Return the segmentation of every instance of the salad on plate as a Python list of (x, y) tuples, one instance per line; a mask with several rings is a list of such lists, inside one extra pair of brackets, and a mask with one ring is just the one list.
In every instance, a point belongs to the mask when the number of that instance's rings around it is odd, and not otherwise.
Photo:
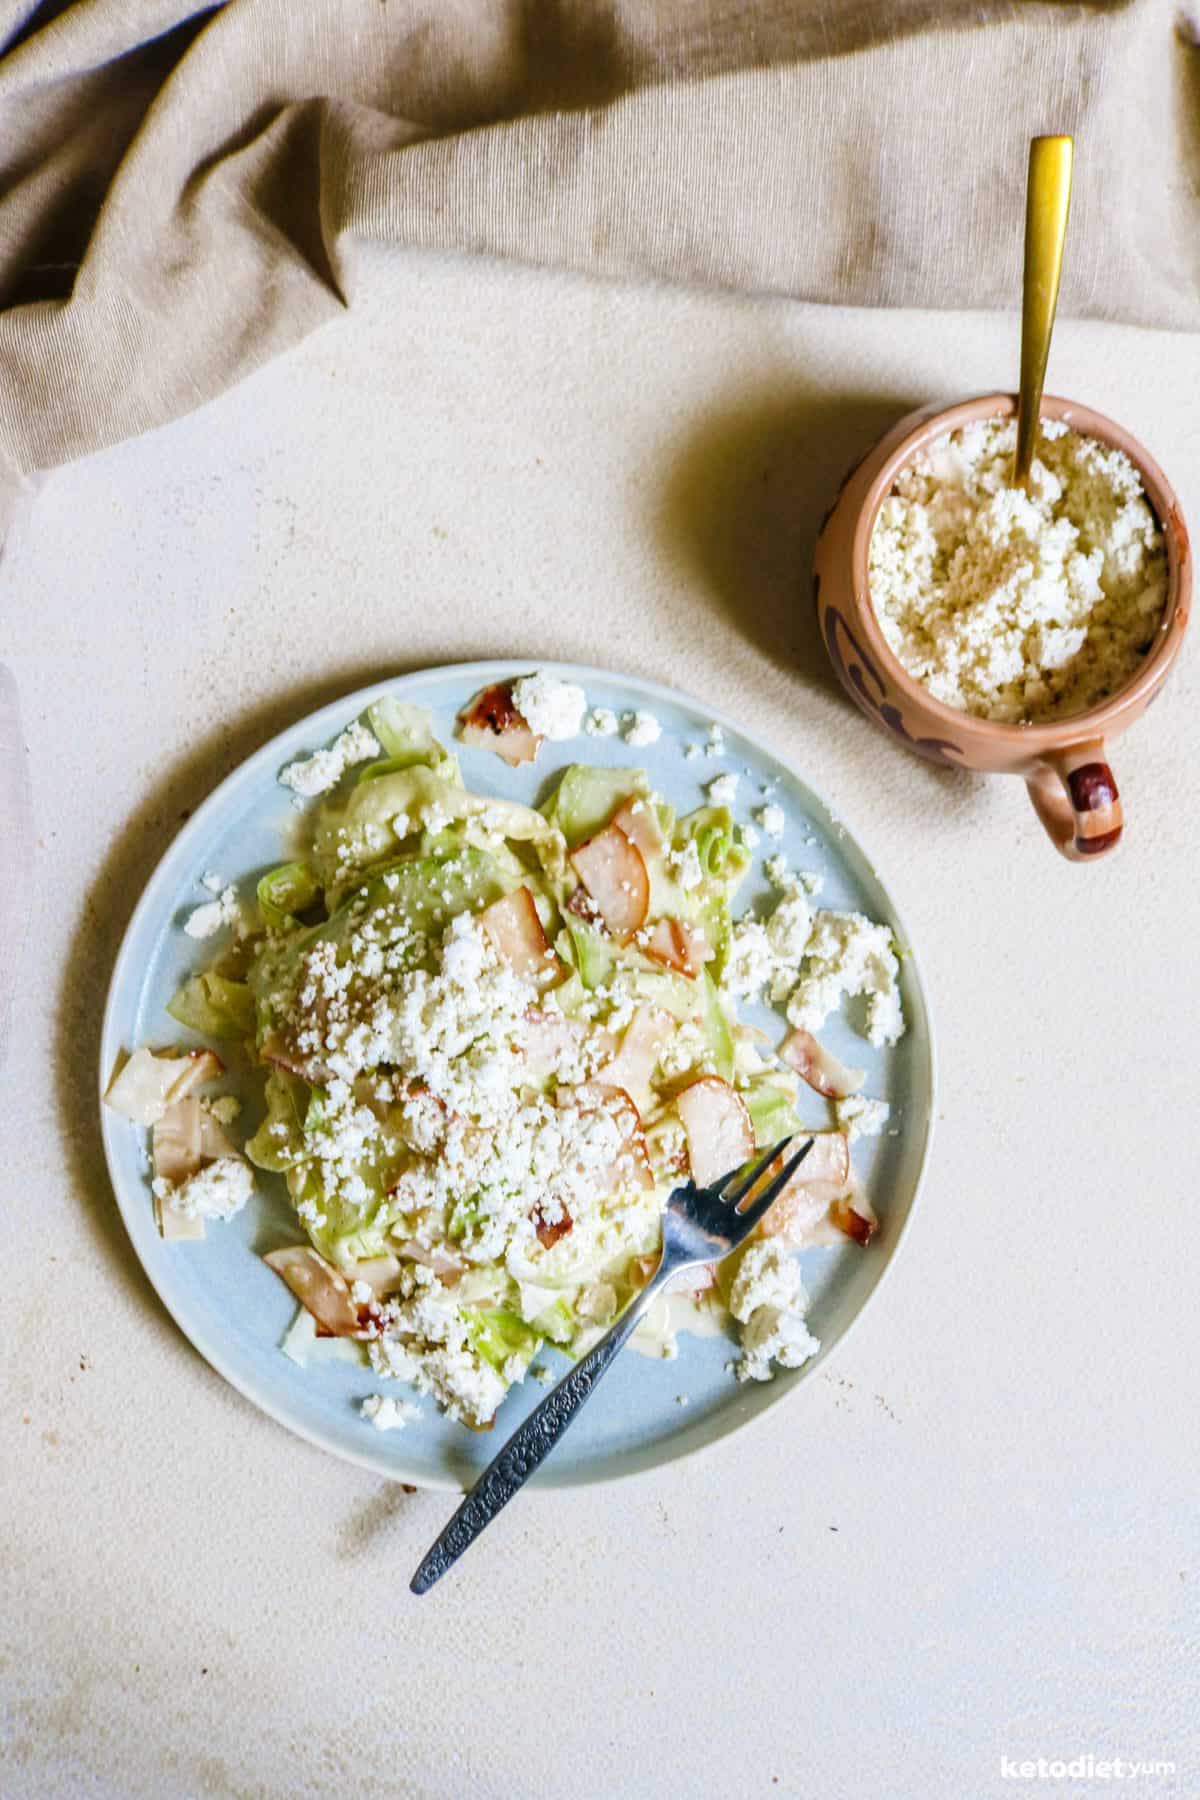
[[(659, 1306), (639, 1335), (651, 1353), (674, 1355), (679, 1330), (740, 1326), (739, 1379), (763, 1379), (816, 1353), (795, 1251), (818, 1242), (870, 1241), (876, 1216), (854, 1169), (854, 1140), (884, 1128), (889, 1108), (819, 1042), (820, 1026), (848, 995), (873, 1043), (893, 1044), (904, 1030), (892, 933), (859, 913), (820, 909), (814, 880), (769, 858), (773, 907), (738, 916), (738, 896), (759, 834), (735, 822), (718, 777), (705, 804), (680, 817), (640, 770), (579, 761), (555, 773), (536, 807), (470, 792), (425, 710), (388, 696), (326, 747), (284, 769), (305, 848), (258, 878), (252, 899), (213, 875), (184, 929), (215, 952), (168, 1007), (206, 1048), (137, 1048), (110, 1081), (107, 1103), (149, 1130), (152, 1204), (164, 1238), (193, 1241), (249, 1203), (261, 1174), (283, 1179), (298, 1229), (265, 1257), (299, 1302), (283, 1348), (301, 1362), (329, 1351), (361, 1357), (383, 1388), (362, 1410), (382, 1430), (412, 1417), (414, 1389), (469, 1427), (482, 1430), (546, 1345), (581, 1355), (649, 1278), (657, 1262), (665, 1197), (682, 1181), (710, 1182), (799, 1127), (799, 1083), (826, 1098), (830, 1115), (809, 1156), (745, 1249)], [(595, 744), (620, 727), (613, 714), (588, 716), (582, 691), (538, 673), (484, 690), (460, 715), (458, 736), (515, 766), (535, 760), (543, 740), (588, 733)], [(217, 1090), (234, 1056), (253, 1069), (263, 1115), (243, 1137), (238, 1100)], [(776, 1040), (738, 1015), (761, 998), (785, 1013)], [(625, 730), (626, 742), (653, 742), (655, 720), (640, 711)]]

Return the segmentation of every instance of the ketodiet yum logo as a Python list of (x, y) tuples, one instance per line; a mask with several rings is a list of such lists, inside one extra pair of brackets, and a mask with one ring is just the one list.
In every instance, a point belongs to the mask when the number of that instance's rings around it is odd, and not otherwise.
[(1000, 1756), (1000, 1774), (1002, 1779), (1019, 1782), (1080, 1780), (1124, 1782), (1139, 1781), (1173, 1782), (1177, 1771), (1175, 1761), (1159, 1759), (1133, 1759), (1125, 1757), (1098, 1757), (1091, 1752), (1070, 1758), (1027, 1758)]

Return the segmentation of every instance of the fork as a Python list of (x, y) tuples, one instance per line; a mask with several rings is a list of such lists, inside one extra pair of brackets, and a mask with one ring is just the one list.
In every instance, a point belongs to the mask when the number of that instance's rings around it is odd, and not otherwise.
[(795, 1140), (788, 1135), (767, 1152), (702, 1189), (690, 1181), (671, 1192), (663, 1217), (661, 1259), (653, 1275), (607, 1332), (540, 1402), (483, 1472), (422, 1561), (409, 1585), (418, 1596), (431, 1588), (509, 1502), (556, 1445), (640, 1322), (656, 1295), (683, 1269), (722, 1260), (745, 1241), (813, 1147), (811, 1136), (756, 1195), (753, 1189)]

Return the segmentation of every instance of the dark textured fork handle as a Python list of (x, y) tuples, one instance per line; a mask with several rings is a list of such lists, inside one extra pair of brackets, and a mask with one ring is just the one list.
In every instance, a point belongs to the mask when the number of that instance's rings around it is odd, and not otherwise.
[(650, 1302), (669, 1276), (663, 1265), (656, 1274), (599, 1342), (570, 1370), (522, 1424), (477, 1481), (421, 1563), (410, 1584), (412, 1593), (423, 1594), (441, 1577), (524, 1484), (568, 1428), (645, 1313)]

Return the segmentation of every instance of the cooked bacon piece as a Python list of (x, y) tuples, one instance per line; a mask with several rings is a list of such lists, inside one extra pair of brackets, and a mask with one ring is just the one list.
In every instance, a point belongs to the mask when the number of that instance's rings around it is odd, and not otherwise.
[(319, 1335), (364, 1338), (374, 1335), (372, 1302), (359, 1308), (352, 1299), (348, 1282), (343, 1275), (309, 1246), (290, 1246), (266, 1254), (264, 1259), (285, 1282), (299, 1301), (316, 1321)]
[(652, 1097), (650, 1083), (662, 1049), (676, 1029), (676, 1020), (665, 1010), (643, 1004), (638, 1007), (624, 1033), (620, 1048), (611, 1060), (595, 1071), (593, 1081), (627, 1092), (640, 1112), (649, 1109)]
[(677, 919), (664, 917), (656, 921), (644, 946), (647, 955), (665, 967), (691, 978), (699, 977), (705, 962), (710, 961), (714, 953), (702, 930)]
[(868, 1199), (859, 1189), (850, 1194), (840, 1196), (830, 1205), (829, 1218), (835, 1228), (862, 1246), (867, 1246), (878, 1227), (878, 1220)]
[[(191, 1094), (173, 1102), (154, 1123), (152, 1130), (152, 1157), (155, 1175), (177, 1187), (208, 1163), (220, 1158), (237, 1154), (237, 1149), (220, 1124), (202, 1104), (198, 1096)], [(189, 1216), (175, 1208), (170, 1195), (156, 1195), (154, 1203), (160, 1234), (167, 1241), (201, 1240), (206, 1236), (203, 1218)]]
[(540, 1207), (534, 1210), (533, 1216), (537, 1238), (543, 1247), (548, 1250), (563, 1237), (570, 1233), (573, 1228), (573, 1221), (568, 1211), (563, 1206), (561, 1218), (553, 1222), (546, 1220)]
[(675, 1102), (687, 1137), (692, 1177), (698, 1185), (704, 1186), (738, 1168), (752, 1156), (755, 1145), (753, 1125), (744, 1102), (730, 1084), (716, 1076), (704, 1076), (685, 1087)]
[(333, 1070), (319, 1061), (305, 1058), (290, 1050), (283, 1049), (274, 1037), (267, 1036), (259, 1053), (262, 1061), (268, 1065), (297, 1076), (315, 1086), (325, 1086), (336, 1078)]
[(635, 800), (625, 803), (615, 814), (610, 822), (624, 832), (646, 860), (663, 849), (663, 839), (655, 809), (647, 800)]
[(845, 1194), (850, 1175), (849, 1143), (843, 1132), (815, 1132), (813, 1148), (758, 1226), (760, 1236), (779, 1236), (788, 1248), (797, 1248), (813, 1240), (813, 1233), (830, 1212), (831, 1206)]
[(564, 971), (561, 961), (550, 948), (530, 888), (523, 885), (486, 908), (479, 915), (479, 923), (500, 956), (517, 973), (543, 987), (562, 978)]
[(555, 1011), (530, 1010), (525, 1016), (526, 1023), (523, 1041), (523, 1052), (526, 1068), (531, 1079), (541, 1080), (559, 1070), (564, 1059), (577, 1052), (587, 1029), (585, 1024)]
[(196, 1087), (219, 1076), (225, 1070), (220, 1058), (210, 1049), (193, 1050), (179, 1054), (156, 1054), (143, 1047), (135, 1051), (112, 1081), (104, 1097), (110, 1107), (138, 1123), (152, 1127), (170, 1106), (192, 1093)]
[(654, 1186), (654, 1178), (645, 1142), (640, 1112), (629, 1092), (622, 1086), (612, 1083), (605, 1074), (604, 1079), (596, 1078), (573, 1088), (559, 1090), (560, 1104), (576, 1104), (586, 1111), (603, 1111), (612, 1120), (620, 1139), (607, 1174), (614, 1187), (629, 1183), (645, 1188)]
[(459, 738), (466, 744), (491, 750), (512, 767), (533, 761), (543, 739), (532, 731), (514, 704), (512, 682), (502, 682), (480, 691), (459, 716)]
[(645, 921), (649, 907), (650, 885), (645, 861), (640, 851), (619, 827), (613, 823), (571, 852), (570, 859), (585, 888), (594, 902), (608, 931), (618, 943), (626, 943)]
[(779, 1057), (799, 1074), (808, 1085), (827, 1098), (844, 1099), (861, 1088), (865, 1079), (865, 1071), (848, 1068), (807, 1030), (797, 1029), (790, 1033), (779, 1048)]

